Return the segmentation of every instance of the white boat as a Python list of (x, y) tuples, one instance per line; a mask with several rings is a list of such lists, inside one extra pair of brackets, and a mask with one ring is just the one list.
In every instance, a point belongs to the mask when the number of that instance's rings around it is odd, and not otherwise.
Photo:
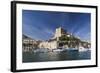
[(63, 51), (63, 49), (54, 49), (53, 52), (59, 52)]
[(79, 50), (77, 51), (82, 52), (90, 50), (88, 49), (83, 47), (79, 47)]
[(76, 48), (64, 48), (60, 49), (54, 49), (53, 52), (61, 52), (64, 51), (62, 52), (67, 51), (78, 51), (78, 49)]

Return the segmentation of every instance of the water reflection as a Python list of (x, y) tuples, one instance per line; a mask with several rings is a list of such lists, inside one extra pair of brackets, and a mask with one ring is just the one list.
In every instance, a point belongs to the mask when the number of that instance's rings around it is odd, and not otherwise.
[(72, 51), (67, 51), (65, 52), (44, 52), (46, 53), (39, 52), (35, 53), (31, 52), (23, 52), (23, 62), (39, 62), (52, 61), (58, 61), (71, 60), (76, 60), (89, 59), (91, 58), (91, 52), (89, 51), (82, 52)]

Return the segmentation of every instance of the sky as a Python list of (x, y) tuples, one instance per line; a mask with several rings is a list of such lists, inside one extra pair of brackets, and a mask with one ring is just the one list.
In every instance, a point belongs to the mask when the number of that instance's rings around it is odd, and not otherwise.
[(27, 10), (23, 10), (22, 13), (22, 32), (23, 34), (28, 36), (34, 39), (39, 40), (47, 40), (53, 37), (54, 33), (55, 33), (55, 29), (61, 26), (63, 28), (70, 33), (71, 33), (76, 36), (80, 38), (81, 40), (85, 40), (90, 41), (91, 37), (90, 39), (91, 35), (91, 14), (89, 13), (78, 13), (72, 12), (74, 13), (70, 12), (59, 12), (47, 11), (43, 11)]

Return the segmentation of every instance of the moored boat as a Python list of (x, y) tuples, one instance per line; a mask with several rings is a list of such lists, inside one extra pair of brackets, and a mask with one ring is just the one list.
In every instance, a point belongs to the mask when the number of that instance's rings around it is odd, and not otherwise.
[(77, 51), (82, 52), (90, 50), (88, 49), (83, 47), (79, 47), (79, 50)]

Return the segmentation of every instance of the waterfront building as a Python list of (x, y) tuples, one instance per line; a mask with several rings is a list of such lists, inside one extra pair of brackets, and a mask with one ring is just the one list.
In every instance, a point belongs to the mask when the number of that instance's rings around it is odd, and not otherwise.
[(53, 50), (51, 49), (56, 49), (58, 45), (57, 46), (57, 41), (43, 41), (45, 42), (41, 42), (39, 45), (39, 48), (46, 48), (50, 50), (50, 49)]
[(28, 51), (33, 50), (37, 48), (38, 48), (39, 42), (41, 41), (37, 41), (25, 35), (23, 35), (22, 44), (23, 51)]
[(85, 48), (90, 48), (90, 43), (86, 42), (85, 42), (81, 40), (77, 37), (76, 37), (65, 30), (63, 28), (59, 27), (60, 28), (56, 28), (55, 32), (53, 37), (47, 41), (42, 41), (39, 45), (40, 48), (45, 48), (52, 49), (65, 48), (79, 48), (81, 46)]
[(45, 48), (50, 50), (57, 49), (67, 48), (65, 49), (70, 48), (78, 48), (79, 50), (80, 47), (89, 48), (91, 47), (91, 44), (88, 42), (84, 41), (83, 42), (80, 38), (76, 37), (62, 28), (60, 27), (58, 28), (56, 28), (55, 32), (53, 37), (45, 41), (38, 41), (28, 37), (27, 38), (24, 34), (23, 37), (23, 46), (24, 52), (26, 49), (26, 51), (30, 50), (29, 51), (31, 50)]

